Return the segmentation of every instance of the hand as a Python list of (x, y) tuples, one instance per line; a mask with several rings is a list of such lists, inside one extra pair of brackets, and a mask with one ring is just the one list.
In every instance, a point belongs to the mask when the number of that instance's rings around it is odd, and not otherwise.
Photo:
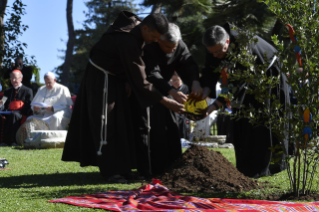
[(187, 96), (181, 92), (179, 91), (177, 92), (174, 88), (170, 90), (169, 93), (177, 102), (182, 103), (186, 102), (187, 100)]
[(49, 106), (45, 109), (50, 112), (51, 111), (53, 111), (53, 107), (51, 106)]
[(167, 98), (168, 97), (163, 97), (163, 99), (159, 102), (162, 104), (167, 108), (175, 112), (180, 114), (184, 112), (185, 112), (184, 105), (179, 103), (174, 100)]
[(203, 89), (202, 98), (203, 100), (207, 98), (211, 91), (210, 88), (206, 87)]
[(4, 105), (3, 104), (3, 101), (1, 99), (0, 101), (0, 106)]
[(33, 110), (36, 112), (40, 110), (40, 108), (36, 106), (33, 106)]
[(194, 94), (196, 96), (201, 96), (203, 91), (203, 90), (200, 84), (197, 80), (194, 80), (192, 84), (192, 94)]
[(194, 112), (200, 113), (200, 114), (205, 116), (206, 117), (215, 110), (216, 110), (215, 106), (212, 104), (207, 107), (208, 108), (203, 109), (199, 109)]
[(127, 97), (130, 97), (131, 93), (131, 88), (129, 84), (129, 83), (126, 82), (125, 84), (126, 94), (127, 92)]

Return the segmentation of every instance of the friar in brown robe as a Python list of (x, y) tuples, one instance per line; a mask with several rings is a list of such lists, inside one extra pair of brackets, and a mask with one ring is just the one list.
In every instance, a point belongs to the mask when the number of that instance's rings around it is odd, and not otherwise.
[[(123, 11), (112, 25), (102, 37), (98, 43), (96, 43), (90, 53), (90, 59), (95, 65), (88, 63), (87, 67), (82, 80), (75, 104), (62, 157), (62, 161), (79, 161), (81, 166), (98, 166), (103, 177), (110, 179), (110, 176), (118, 175), (129, 176), (132, 168), (136, 168), (136, 147), (144, 146), (143, 150), (147, 150), (146, 143), (136, 144), (144, 141), (134, 141), (133, 122), (131, 114), (135, 112), (131, 110), (129, 98), (133, 97), (137, 99), (137, 103), (142, 107), (147, 107), (153, 104), (160, 102), (166, 106), (178, 112), (183, 110), (183, 105), (162, 96), (146, 79), (144, 63), (142, 59), (142, 50), (144, 42), (149, 43), (156, 41), (163, 34), (167, 32), (168, 24), (166, 17), (161, 14), (152, 14), (148, 16), (140, 23), (140, 19), (135, 15), (131, 13)], [(98, 155), (100, 143), (101, 123), (101, 113), (103, 105), (102, 99), (104, 86), (104, 73), (97, 66), (109, 72), (108, 79), (107, 138), (107, 145), (103, 145), (102, 154)], [(138, 158), (137, 164), (144, 158)], [(147, 152), (142, 154), (147, 156)]]

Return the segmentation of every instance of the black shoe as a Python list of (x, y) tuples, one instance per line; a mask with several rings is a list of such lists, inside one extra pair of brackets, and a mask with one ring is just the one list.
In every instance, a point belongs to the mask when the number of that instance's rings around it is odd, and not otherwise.
[(140, 174), (142, 175), (140, 176), (143, 176), (145, 180), (151, 180), (152, 178), (152, 174), (149, 172), (144, 172)]
[(123, 183), (121, 184), (127, 183), (127, 181), (123, 176), (119, 175), (114, 175), (108, 178), (107, 179), (108, 182), (113, 183)]

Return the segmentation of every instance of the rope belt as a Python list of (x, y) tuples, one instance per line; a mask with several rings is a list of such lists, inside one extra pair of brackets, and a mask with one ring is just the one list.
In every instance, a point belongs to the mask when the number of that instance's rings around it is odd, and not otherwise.
[(276, 60), (277, 58), (277, 56), (274, 56), (271, 62), (267, 68), (267, 70), (270, 69)]
[(107, 101), (108, 97), (108, 74), (115, 76), (115, 75), (109, 72), (97, 65), (90, 59), (89, 60), (89, 61), (93, 66), (101, 71), (105, 74), (104, 80), (104, 84), (102, 102), (102, 110), (101, 121), (100, 140), (100, 145), (97, 155), (102, 155), (102, 146), (107, 144), (107, 140), (106, 142), (107, 136), (107, 111), (108, 105)]

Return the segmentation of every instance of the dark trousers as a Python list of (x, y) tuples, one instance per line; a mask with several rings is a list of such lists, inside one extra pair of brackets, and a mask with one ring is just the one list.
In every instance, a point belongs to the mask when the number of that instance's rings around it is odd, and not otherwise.
[(16, 143), (16, 134), (21, 124), (21, 121), (23, 116), (19, 111), (15, 111), (11, 114), (7, 115), (2, 115), (0, 123), (1, 127), (0, 126), (1, 132), (1, 143), (3, 142), (9, 145), (13, 144), (11, 143)]

